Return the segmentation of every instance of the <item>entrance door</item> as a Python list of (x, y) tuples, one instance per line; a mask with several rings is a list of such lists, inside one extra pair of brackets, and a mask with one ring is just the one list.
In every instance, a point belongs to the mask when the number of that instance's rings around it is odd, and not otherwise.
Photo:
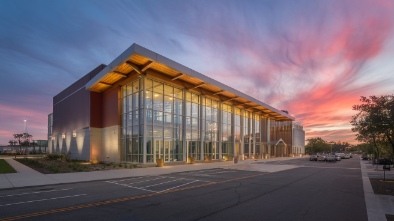
[(239, 142), (235, 142), (235, 156), (238, 156), (242, 154), (241, 145), (241, 143)]
[(199, 155), (200, 151), (199, 150), (199, 142), (197, 141), (188, 141), (187, 144), (188, 151), (188, 155), (195, 158), (197, 160), (199, 160), (200, 156)]
[(155, 153), (156, 159), (163, 159), (165, 163), (166, 162), (172, 161), (174, 160), (173, 142), (172, 140), (155, 140), (154, 143)]
[(163, 145), (163, 141), (161, 140), (154, 140), (154, 151), (156, 159), (164, 159), (163, 152), (164, 154)]
[(171, 153), (172, 145), (171, 147), (172, 142), (169, 140), (164, 140), (164, 160), (165, 162), (172, 161), (173, 161), (173, 157)]

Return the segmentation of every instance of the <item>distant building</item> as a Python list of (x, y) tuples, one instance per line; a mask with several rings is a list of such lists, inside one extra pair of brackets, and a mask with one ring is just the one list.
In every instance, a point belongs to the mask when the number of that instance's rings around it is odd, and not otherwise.
[[(166, 162), (186, 161), (188, 157), (193, 157), (197, 160), (203, 160), (207, 157), (214, 159), (232, 158), (239, 155), (241, 158), (287, 156), (293, 153), (293, 124), (294, 118), (287, 113), (276, 109), (237, 90), (188, 68), (141, 46), (134, 44), (108, 65), (100, 65), (53, 98), (53, 113), (48, 116), (48, 127), (49, 151), (53, 153), (68, 153), (74, 158), (96, 162), (101, 161), (142, 163), (153, 163), (158, 159), (162, 159)], [(282, 149), (277, 149), (275, 145), (280, 145)], [(296, 145), (301, 148), (301, 144)]]
[(296, 122), (293, 122), (292, 127), (292, 133), (293, 139), (292, 152), (297, 155), (298, 154), (305, 154), (305, 132), (302, 125)]

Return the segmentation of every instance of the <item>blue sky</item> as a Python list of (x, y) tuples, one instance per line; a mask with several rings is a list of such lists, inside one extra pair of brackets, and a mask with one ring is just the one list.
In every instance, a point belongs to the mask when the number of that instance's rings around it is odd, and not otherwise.
[(307, 138), (319, 136), (328, 141), (348, 141), (354, 143), (354, 135), (350, 130), (350, 117), (355, 114), (352, 110), (352, 105), (357, 104), (360, 96), (393, 94), (394, 77), (394, 6), (392, 0), (346, 0), (218, 1), (118, 1), (34, 0), (1, 0), (0, 5), (0, 74), (2, 82), (0, 88), (0, 144), (7, 144), (12, 138), (12, 134), (24, 132), (23, 120), (27, 119), (28, 132), (36, 139), (46, 139), (47, 129), (47, 115), (52, 112), (52, 97), (57, 94), (101, 63), (108, 64), (134, 42), (208, 76), (231, 86), (279, 109), (285, 109), (305, 126)]

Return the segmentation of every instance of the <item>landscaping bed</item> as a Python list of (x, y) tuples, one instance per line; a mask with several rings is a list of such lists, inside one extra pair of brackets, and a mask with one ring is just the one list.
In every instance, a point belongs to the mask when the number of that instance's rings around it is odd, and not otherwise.
[(49, 154), (44, 157), (40, 158), (24, 158), (14, 159), (19, 162), (41, 173), (45, 174), (60, 173), (83, 172), (97, 171), (119, 169), (128, 169), (137, 168), (141, 166), (134, 164), (126, 164), (116, 163), (118, 164), (110, 163), (99, 163), (93, 164), (89, 162), (84, 161), (80, 161), (68, 159), (63, 155), (57, 154)]
[(370, 180), (373, 190), (375, 194), (388, 195), (394, 196), (394, 179), (386, 179), (384, 182), (383, 179), (374, 178), (370, 178)]
[(8, 164), (4, 159), (0, 159), (0, 174), (11, 173), (16, 173), (15, 169)]

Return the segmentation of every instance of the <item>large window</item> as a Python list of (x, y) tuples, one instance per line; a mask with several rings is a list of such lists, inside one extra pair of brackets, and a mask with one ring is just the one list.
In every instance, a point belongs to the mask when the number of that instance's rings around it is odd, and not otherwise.
[(254, 150), (254, 154), (261, 154), (260, 145), (260, 115), (256, 114), (254, 114), (254, 139), (255, 145)]
[(244, 127), (243, 129), (244, 153), (246, 157), (250, 157), (251, 151), (251, 132), (252, 130), (250, 121), (250, 117), (251, 113), (248, 111), (244, 111), (244, 116), (243, 123), (244, 121), (243, 125)]
[(188, 156), (194, 157), (197, 161), (201, 159), (200, 155), (201, 151), (200, 146), (200, 118), (199, 120), (200, 112), (200, 96), (196, 94), (188, 92), (186, 94), (186, 139), (188, 154)]
[(181, 140), (182, 124), (182, 104), (183, 94), (182, 90), (151, 79), (145, 79), (146, 98), (146, 117), (147, 115), (146, 128), (147, 132), (145, 133), (147, 140), (147, 162), (154, 162), (155, 159), (162, 159), (167, 162), (170, 161), (183, 161), (183, 149)]
[(140, 80), (135, 80), (137, 81), (132, 82), (127, 85), (123, 86), (122, 91), (122, 134), (121, 143), (123, 147), (121, 153), (121, 159), (126, 161), (133, 162), (142, 162), (143, 157), (142, 142), (142, 122), (140, 118), (140, 113), (141, 109), (139, 103), (141, 93)]
[[(161, 158), (165, 161), (179, 161), (183, 160), (182, 134), (182, 106), (183, 92), (182, 90), (151, 79), (144, 79), (145, 94), (142, 90), (142, 80), (138, 80), (130, 83), (122, 87), (122, 136), (121, 140), (123, 144), (125, 151), (121, 154), (123, 159), (130, 162), (143, 162), (143, 136), (146, 136), (146, 162), (153, 163), (155, 159)], [(143, 124), (143, 117), (144, 110), (146, 115), (146, 125)], [(144, 126), (146, 131), (143, 133)]]
[(235, 155), (237, 156), (242, 154), (241, 145), (241, 109), (237, 108), (234, 108), (234, 132), (235, 144), (234, 142), (235, 150)]
[(218, 159), (218, 124), (218, 102), (214, 100), (208, 98), (204, 98), (203, 103), (203, 114), (202, 112), (203, 123), (202, 134), (204, 135), (203, 139), (204, 145), (204, 152), (205, 156), (209, 156), (213, 159)]
[(222, 153), (223, 157), (229, 157), (229, 158), (233, 157), (234, 150), (233, 149), (233, 143), (232, 124), (233, 124), (232, 119), (232, 106), (226, 104), (222, 104), (222, 132), (221, 136), (222, 142)]

